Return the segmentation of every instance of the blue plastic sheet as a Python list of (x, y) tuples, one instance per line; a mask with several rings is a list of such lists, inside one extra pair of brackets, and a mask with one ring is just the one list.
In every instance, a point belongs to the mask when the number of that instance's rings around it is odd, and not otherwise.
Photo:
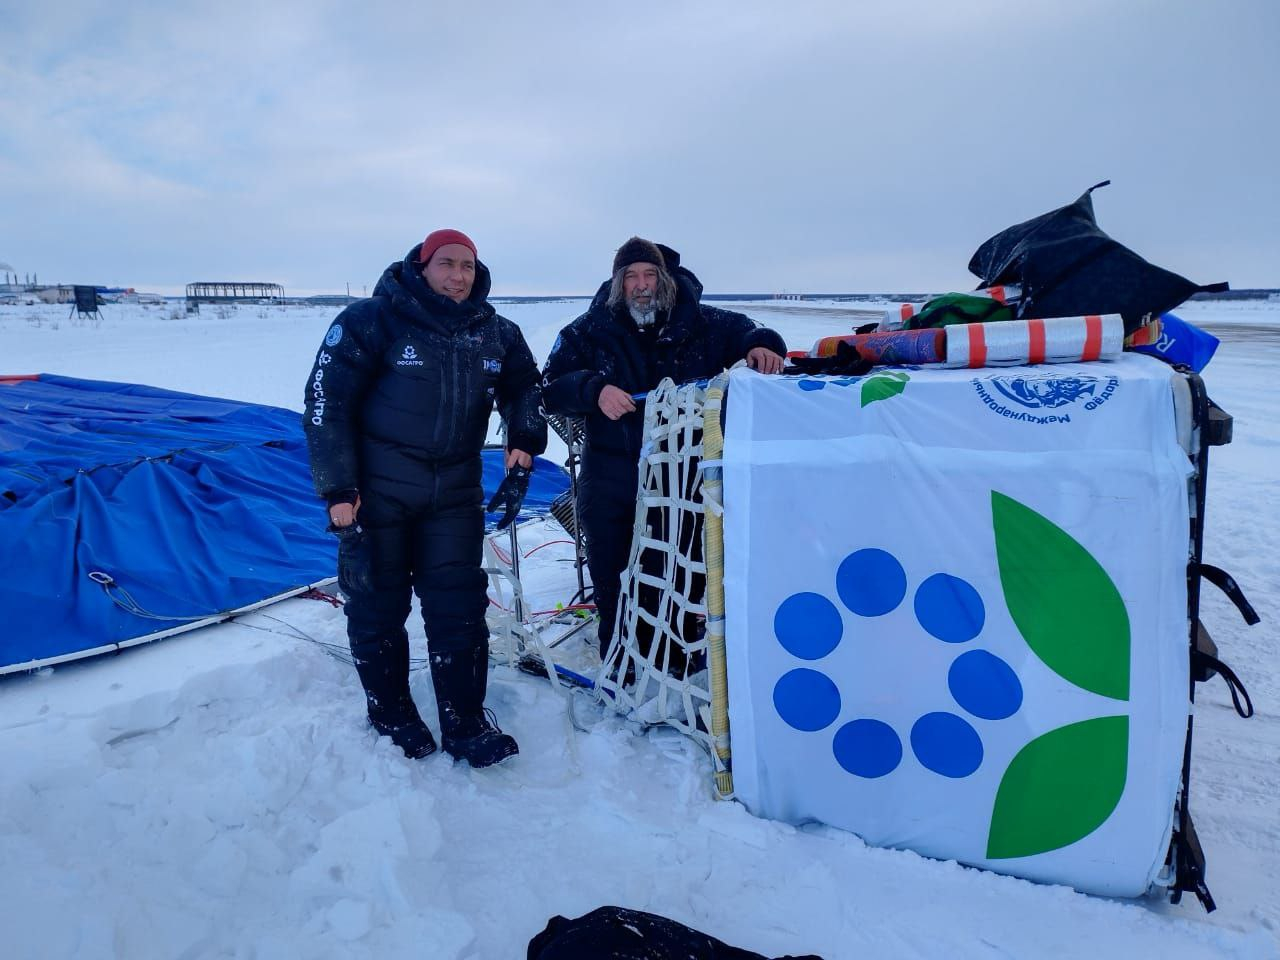
[[(225, 613), (334, 576), (337, 542), (327, 532), (324, 505), (313, 493), (299, 414), (293, 411), (142, 386), (41, 375), (36, 379), (0, 380), (0, 669), (90, 651)], [(558, 466), (540, 459), (524, 514), (540, 514), (569, 484)], [(503, 476), (502, 450), (485, 451), (484, 486), (490, 495)], [(94, 571), (113, 581), (107, 587), (89, 577)]]
[(1137, 352), (1157, 357), (1173, 365), (1184, 364), (1197, 373), (1202, 372), (1212, 358), (1220, 342), (1218, 338), (1171, 313), (1161, 314), (1162, 333), (1158, 341), (1152, 345), (1132, 348)]

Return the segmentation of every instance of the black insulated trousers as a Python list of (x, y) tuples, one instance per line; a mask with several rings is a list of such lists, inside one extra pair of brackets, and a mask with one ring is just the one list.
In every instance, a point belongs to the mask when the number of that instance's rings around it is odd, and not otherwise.
[(419, 484), (396, 484), (393, 491), (381, 490), (376, 482), (362, 487), (358, 520), (365, 533), (361, 538), (343, 538), (339, 550), (339, 586), (348, 599), (344, 608), (351, 651), (370, 702), (391, 703), (408, 696), (409, 648), (405, 624), (411, 610), (411, 597), (415, 591), (420, 600), (429, 652), (434, 655), (483, 652), (487, 664), (487, 580), (482, 568), (484, 520), (478, 462), (427, 466)]

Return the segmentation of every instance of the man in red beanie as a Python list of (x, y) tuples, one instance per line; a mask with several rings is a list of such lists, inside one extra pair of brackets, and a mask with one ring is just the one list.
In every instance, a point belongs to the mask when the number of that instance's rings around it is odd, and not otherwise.
[(445, 752), (481, 768), (518, 753), (516, 741), (488, 718), (483, 707), (488, 667), (487, 594), (482, 562), (484, 528), (481, 452), (495, 401), (507, 427), (506, 468), (529, 467), (546, 444), (537, 365), (518, 327), (489, 305), (490, 276), (470, 238), (456, 230), (436, 230), (383, 273), (370, 298), (347, 307), (328, 329), (306, 387), (304, 422), (316, 492), (328, 502), (332, 528), (339, 537), (339, 586), (344, 591), (350, 650), (365, 693), (370, 724), (415, 759), (436, 751), (436, 741), (414, 704), (409, 685), (409, 647), (405, 625), (414, 591), (420, 599)]

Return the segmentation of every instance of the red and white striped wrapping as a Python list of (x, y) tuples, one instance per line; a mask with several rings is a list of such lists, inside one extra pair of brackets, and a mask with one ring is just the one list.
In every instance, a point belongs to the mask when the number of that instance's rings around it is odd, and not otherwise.
[(1086, 316), (946, 326), (947, 349), (944, 367), (958, 368), (1084, 361), (1115, 357), (1121, 353), (1124, 339), (1123, 321), (1119, 314)]
[(876, 332), (889, 332), (901, 330), (910, 319), (923, 308), (924, 303), (901, 303), (885, 311), (884, 317), (878, 325)]

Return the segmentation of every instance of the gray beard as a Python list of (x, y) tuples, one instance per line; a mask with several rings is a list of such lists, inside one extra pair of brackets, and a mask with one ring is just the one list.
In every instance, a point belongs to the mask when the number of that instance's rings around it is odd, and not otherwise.
[(642, 328), (646, 328), (652, 325), (656, 320), (657, 309), (652, 309), (646, 312), (642, 312), (634, 306), (628, 305), (629, 312), (637, 325)]

